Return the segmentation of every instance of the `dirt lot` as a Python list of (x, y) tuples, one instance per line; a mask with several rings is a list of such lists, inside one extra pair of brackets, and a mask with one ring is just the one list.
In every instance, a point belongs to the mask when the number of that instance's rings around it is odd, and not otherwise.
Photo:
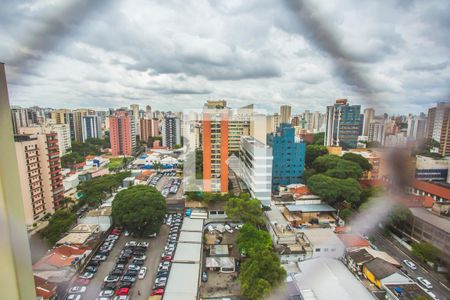
[[(82, 299), (95, 299), (101, 290), (104, 278), (106, 277), (115, 265), (115, 259), (126, 243), (131, 240), (140, 242), (142, 241), (146, 241), (150, 243), (150, 247), (146, 251), (147, 258), (144, 265), (148, 268), (146, 277), (142, 280), (137, 279), (131, 290), (131, 299), (136, 300), (146, 300), (149, 298), (155, 277), (156, 271), (159, 263), (160, 257), (166, 242), (168, 234), (168, 226), (163, 225), (159, 235), (155, 238), (138, 238), (121, 236), (109, 255), (107, 260), (101, 264)], [(138, 291), (139, 289), (142, 295), (138, 296)]]
[[(214, 271), (208, 270), (208, 282), (201, 282), (200, 289), (200, 297), (215, 297), (236, 296), (240, 295), (240, 285), (237, 279), (238, 275), (238, 272), (228, 273), (221, 273), (218, 271)], [(222, 245), (230, 245), (229, 248), (230, 256), (234, 257), (239, 260), (239, 255), (236, 243), (236, 239), (239, 231), (235, 231), (231, 234), (226, 231), (222, 236)], [(209, 249), (207, 245), (204, 246), (205, 251), (203, 257), (203, 270), (205, 270), (206, 257), (210, 256)], [(212, 238), (213, 242), (216, 238)]]

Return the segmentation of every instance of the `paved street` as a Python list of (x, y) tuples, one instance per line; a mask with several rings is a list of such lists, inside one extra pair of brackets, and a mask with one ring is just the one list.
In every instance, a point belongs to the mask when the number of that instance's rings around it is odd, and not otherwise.
[[(88, 289), (83, 298), (84, 299), (95, 299), (98, 295), (102, 287), (104, 278), (106, 277), (115, 265), (115, 259), (118, 255), (126, 243), (127, 242), (132, 240), (140, 242), (141, 241), (147, 241), (151, 244), (146, 253), (147, 257), (145, 264), (147, 268), (147, 276), (142, 280), (137, 279), (131, 290), (131, 300), (146, 300), (149, 298), (155, 277), (157, 268), (160, 260), (160, 256), (163, 251), (168, 234), (168, 226), (163, 225), (159, 235), (155, 238), (142, 238), (126, 237), (122, 234), (105, 262), (101, 263), (99, 269), (88, 287)], [(138, 296), (138, 291), (139, 289), (142, 295)]]
[[(408, 271), (408, 276), (415, 280), (418, 277), (424, 277), (432, 283), (433, 287), (430, 291), (434, 293), (440, 300), (445, 299), (450, 300), (450, 290), (443, 286), (440, 282), (434, 271), (426, 269), (409, 255), (407, 250), (402, 247), (399, 243), (391, 238), (384, 237), (380, 232), (377, 232), (372, 234), (373, 243), (381, 250), (386, 252), (399, 261), (404, 267)], [(403, 264), (402, 261), (406, 259), (412, 261), (416, 264), (417, 268), (416, 270), (412, 270)]]

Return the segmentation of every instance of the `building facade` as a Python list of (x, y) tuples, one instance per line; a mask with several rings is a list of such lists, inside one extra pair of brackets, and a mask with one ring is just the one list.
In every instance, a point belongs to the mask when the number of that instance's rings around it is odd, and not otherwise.
[(287, 105), (284, 105), (280, 106), (280, 114), (281, 120), (280, 118), (280, 123), (290, 123), (291, 115), (291, 106)]
[(162, 138), (162, 145), (163, 147), (174, 148), (176, 144), (177, 145), (181, 145), (181, 128), (180, 119), (174, 115), (172, 114), (167, 114), (164, 118), (162, 122), (161, 130)]
[(136, 147), (136, 138), (134, 125), (134, 120), (128, 111), (124, 110), (119, 110), (113, 116), (109, 116), (110, 137), (111, 149), (112, 155), (116, 156), (119, 155), (131, 156)]
[(424, 138), (425, 137), (425, 133), (427, 121), (426, 119), (416, 116), (410, 116), (407, 122), (408, 126), (407, 131), (407, 137), (416, 140), (420, 140)]
[(140, 139), (143, 141), (147, 142), (152, 135), (152, 120), (147, 118), (141, 118), (140, 121), (140, 134), (141, 132)]
[(64, 189), (60, 162), (58, 141), (56, 137), (56, 133), (43, 133), (45, 134), (19, 135), (15, 135), (15, 143), (16, 153), (19, 171), (20, 182), (22, 193), (22, 199), (24, 207), (26, 225), (31, 227), (33, 223), (41, 219), (48, 213), (53, 213), (55, 209), (61, 207), (64, 196)]
[(238, 175), (245, 183), (252, 197), (261, 201), (262, 205), (266, 206), (270, 206), (271, 200), (272, 168), (273, 161), (272, 148), (249, 136), (242, 136), (240, 145), (239, 160)]
[(369, 124), (373, 121), (375, 113), (375, 110), (372, 108), (366, 108), (365, 110), (364, 108), (363, 126), (363, 130), (362, 135), (367, 136), (368, 136), (369, 130)]
[(303, 180), (303, 176), (305, 167), (306, 144), (295, 137), (295, 131), (290, 124), (283, 124), (278, 127), (276, 133), (268, 135), (268, 143), (272, 148), (273, 157), (272, 176), (272, 190), (277, 190), (279, 185), (288, 185), (294, 183), (299, 183)]
[(228, 192), (228, 156), (229, 152), (228, 147), (228, 128), (229, 123), (228, 118), (229, 114), (226, 105), (226, 101), (220, 100), (222, 101), (209, 101), (205, 104), (203, 112), (202, 125), (203, 129), (202, 136), (203, 160), (203, 187), (205, 191), (212, 191), (226, 193)]
[(87, 139), (92, 138), (101, 138), (101, 118), (95, 115), (88, 115), (82, 117), (82, 140), (84, 143)]
[(44, 125), (35, 125), (28, 127), (24, 127), (20, 128), (19, 133), (22, 134), (37, 134), (56, 133), (57, 138), (58, 142), (58, 149), (60, 157), (68, 153), (71, 146), (71, 139), (69, 125), (65, 124), (50, 124)]
[(339, 146), (345, 149), (353, 148), (357, 148), (357, 140), (360, 132), (361, 122), (360, 105), (349, 105), (346, 99), (337, 99), (334, 106), (327, 106), (326, 121), (326, 127), (324, 143), (325, 146)]
[(385, 141), (385, 127), (384, 123), (380, 122), (373, 122), (369, 124), (368, 139), (369, 142), (377, 142), (381, 145), (384, 145)]

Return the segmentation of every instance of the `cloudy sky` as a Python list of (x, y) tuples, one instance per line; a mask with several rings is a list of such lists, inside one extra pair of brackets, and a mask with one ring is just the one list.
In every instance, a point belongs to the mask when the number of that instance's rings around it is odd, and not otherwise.
[(91, 107), (101, 109), (132, 104), (149, 105), (158, 110), (181, 110), (185, 108), (200, 108), (207, 99), (227, 99), (232, 107), (253, 103), (262, 108), (275, 112), (281, 104), (291, 104), (295, 113), (306, 109), (323, 111), (338, 98), (346, 97), (353, 103), (374, 107), (380, 112), (396, 113), (421, 112), (438, 101), (450, 101), (450, 34), (450, 1), (372, 1), (226, 0), (105, 1), (69, 0), (11, 1), (1, 0), (0, 21), (0, 60), (6, 64), (11, 104), (25, 106), (35, 105), (59, 108)]

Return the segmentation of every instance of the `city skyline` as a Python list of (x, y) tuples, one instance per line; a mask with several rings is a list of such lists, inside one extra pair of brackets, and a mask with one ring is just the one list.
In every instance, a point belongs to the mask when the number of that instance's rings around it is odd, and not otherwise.
[[(309, 32), (307, 24), (296, 21), (297, 13), (291, 6), (268, 1), (267, 3), (254, 2), (221, 4), (214, 2), (173, 4), (115, 3), (100, 11), (99, 6), (86, 8), (84, 4), (55, 4), (50, 2), (10, 4), (2, 13), (3, 27), (1, 31), (0, 58), (6, 64), (11, 104), (25, 106), (35, 105), (72, 108), (89, 107), (100, 109), (138, 104), (143, 107), (147, 104), (166, 110), (197, 107), (209, 99), (226, 99), (233, 108), (249, 102), (259, 103), (269, 111), (276, 111), (281, 104), (291, 105), (294, 112), (307, 108), (315, 112), (340, 97), (393, 115), (406, 111), (418, 114), (436, 102), (447, 101), (448, 89), (445, 84), (449, 78), (448, 53), (449, 44), (439, 28), (445, 28), (448, 4), (439, 2), (385, 3), (359, 4), (353, 1), (349, 3), (321, 4), (310, 8), (316, 17), (335, 29), (332, 36), (341, 43), (338, 57), (332, 53), (332, 48), (316, 39), (320, 32)], [(360, 82), (345, 72), (349, 65), (362, 76)], [(108, 25), (113, 20), (117, 23), (115, 35), (110, 35)], [(335, 64), (340, 55), (347, 61), (344, 66)], [(368, 82), (371, 92), (362, 91)], [(199, 20), (195, 17), (200, 13), (206, 17)], [(166, 24), (161, 32), (159, 24)], [(183, 18), (176, 17), (183, 11)]]

